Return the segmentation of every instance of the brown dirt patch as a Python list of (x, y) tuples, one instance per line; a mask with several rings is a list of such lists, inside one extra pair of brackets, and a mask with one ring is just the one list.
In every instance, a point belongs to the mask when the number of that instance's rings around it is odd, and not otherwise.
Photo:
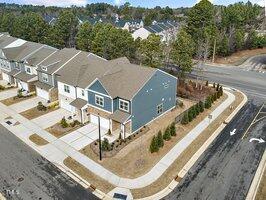
[(111, 184), (105, 181), (101, 178), (93, 173), (73, 159), (69, 157), (63, 161), (65, 165), (76, 173), (80, 176), (98, 189), (105, 193), (107, 193), (114, 189), (116, 187)]
[[(134, 198), (143, 198), (154, 194), (160, 191), (169, 185), (172, 180), (176, 178), (176, 177), (180, 171), (185, 165), (189, 160), (197, 151), (204, 143), (214, 132), (223, 122), (233, 111), (228, 107), (218, 118), (209, 125), (208, 129), (207, 129), (200, 134), (192, 143), (175, 161), (158, 180), (146, 187), (138, 189), (131, 190), (131, 192)], [(242, 102), (243, 98), (242, 94), (238, 93), (235, 93), (236, 97), (236, 99), (231, 105), (235, 108)]]
[(14, 105), (12, 104), (18, 103), (22, 101), (30, 99), (36, 96), (37, 95), (31, 95), (33, 96), (22, 97), (20, 98), (16, 97), (12, 97), (2, 100), (1, 103), (5, 104), (7, 106)]
[(255, 56), (261, 54), (266, 54), (266, 48), (263, 48), (261, 49), (245, 50), (234, 53), (231, 55), (227, 57), (216, 58), (215, 63), (224, 64), (240, 65), (244, 62), (250, 57)]
[[(167, 126), (171, 123), (176, 115), (172, 113), (163, 117), (160, 119), (155, 121), (150, 124), (150, 130), (144, 135), (137, 139), (121, 150), (118, 154), (111, 158), (105, 158), (100, 164), (114, 173), (122, 177), (129, 178), (136, 178), (147, 173), (166, 153), (187, 134), (193, 128), (207, 116), (226, 99), (226, 94), (214, 103), (211, 109), (207, 109), (202, 113), (195, 118), (192, 122), (185, 126), (180, 124), (176, 125), (177, 132), (177, 136), (173, 137), (170, 141), (165, 141), (164, 146), (158, 153), (151, 154), (149, 150), (150, 144), (153, 136), (160, 130), (164, 131)], [(80, 151), (98, 163), (98, 158), (91, 149), (89, 145)], [(190, 102), (185, 104), (187, 109), (194, 103)]]
[(260, 182), (260, 184), (256, 195), (255, 200), (264, 200), (266, 196), (266, 170), (264, 170), (263, 176)]
[(70, 126), (66, 128), (63, 128), (60, 123), (61, 122), (57, 123), (54, 125), (50, 127), (49, 127), (46, 129), (45, 130), (52, 134), (54, 136), (58, 138), (59, 138), (68, 134), (69, 133), (74, 131), (80, 128), (83, 125), (77, 125), (73, 127)]
[(41, 111), (36, 108), (38, 107), (33, 107), (35, 108), (32, 108), (23, 112), (20, 113), (21, 115), (30, 120), (34, 119), (35, 118), (39, 117), (45, 114), (49, 113), (58, 109), (60, 107), (56, 107), (50, 108), (45, 111)]
[(38, 135), (36, 134), (32, 134), (29, 138), (31, 141), (37, 145), (42, 146), (47, 144), (50, 143)]

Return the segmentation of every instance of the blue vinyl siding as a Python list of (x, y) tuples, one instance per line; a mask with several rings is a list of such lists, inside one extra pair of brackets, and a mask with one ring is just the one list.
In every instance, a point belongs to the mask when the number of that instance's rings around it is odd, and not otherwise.
[[(101, 94), (97, 94), (92, 91), (88, 91), (88, 100), (89, 104), (90, 104), (101, 109), (103, 109), (109, 112), (112, 112), (112, 99), (108, 97), (100, 95)], [(104, 107), (102, 107), (98, 105), (95, 104), (95, 95), (96, 95), (100, 96), (104, 98)]]
[(89, 89), (97, 92), (102, 94), (109, 95), (100, 82), (98, 80), (90, 86)]
[[(134, 132), (155, 118), (159, 116), (157, 113), (157, 105), (163, 104), (163, 113), (168, 110), (172, 108), (176, 105), (176, 97), (177, 83), (177, 79), (158, 70), (153, 76), (145, 85), (135, 96), (132, 100), (132, 132)], [(168, 87), (164, 86), (168, 83)]]

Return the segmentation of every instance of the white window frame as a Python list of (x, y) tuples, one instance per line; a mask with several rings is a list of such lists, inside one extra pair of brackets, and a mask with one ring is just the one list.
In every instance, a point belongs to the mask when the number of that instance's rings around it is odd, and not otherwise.
[(48, 81), (48, 74), (42, 73), (42, 80), (47, 83), (48, 83), (49, 79)]
[[(124, 111), (129, 112), (129, 101), (124, 100), (120, 99), (119, 100), (119, 109)], [(127, 104), (127, 109), (126, 109), (124, 104)]]
[(43, 71), (47, 71), (47, 67), (42, 66), (41, 68)]
[[(26, 72), (30, 74), (31, 74), (31, 68), (27, 67), (26, 68)], [(28, 72), (28, 70), (29, 70), (29, 71)]]
[(163, 103), (160, 104), (156, 106), (158, 107), (155, 108), (157, 108), (156, 113), (157, 111), (157, 115), (159, 115), (163, 113)]
[(66, 93), (70, 93), (70, 87), (68, 85), (64, 85), (64, 92)]
[[(101, 107), (104, 107), (104, 97), (103, 96), (95, 95), (95, 104)], [(102, 105), (101, 103), (102, 101)]]

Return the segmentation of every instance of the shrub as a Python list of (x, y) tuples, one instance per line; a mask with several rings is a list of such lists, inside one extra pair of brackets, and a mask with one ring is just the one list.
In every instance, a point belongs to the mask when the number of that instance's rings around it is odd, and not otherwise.
[(209, 84), (209, 83), (207, 79), (205, 86), (208, 86)]
[(195, 112), (196, 116), (199, 115), (200, 111), (199, 103), (198, 102), (195, 106)]
[(188, 114), (188, 120), (190, 123), (193, 119), (194, 118), (193, 111), (192, 109), (189, 109)]
[(221, 85), (219, 91), (220, 92), (220, 96), (224, 95), (223, 94), (223, 89)]
[(161, 130), (160, 130), (157, 135), (157, 144), (159, 148), (163, 147), (164, 145), (164, 143), (162, 134)]
[(0, 90), (5, 90), (5, 87), (1, 85), (0, 86)]
[(189, 120), (188, 116), (188, 112), (185, 112), (181, 121), (181, 124), (185, 124), (183, 125), (188, 124)]
[(63, 117), (60, 123), (63, 128), (67, 128), (69, 125), (66, 120), (65, 117)]
[(23, 89), (19, 89), (17, 92), (17, 97), (19, 98), (23, 97), (22, 90)]
[(199, 104), (199, 111), (202, 113), (204, 110), (204, 105), (202, 101), (200, 101)]
[(168, 127), (167, 127), (163, 135), (163, 139), (167, 141), (169, 141), (171, 138), (170, 128)]
[(47, 109), (48, 108), (44, 106), (42, 102), (38, 102), (37, 109), (39, 111), (46, 111)]
[(219, 90), (219, 86), (220, 86), (218, 82), (216, 89), (217, 92)]
[(105, 151), (110, 151), (111, 149), (111, 144), (110, 146), (109, 142), (107, 138), (104, 138), (104, 139), (102, 143), (102, 150)]
[(217, 100), (217, 93), (216, 92), (212, 95), (213, 101), (215, 101)]
[(78, 120), (74, 120), (71, 124), (70, 122), (71, 127), (75, 127), (76, 125), (80, 125), (81, 124)]
[(181, 100), (178, 104), (180, 108), (181, 106), (181, 109), (184, 105), (182, 101)]
[(159, 150), (158, 144), (157, 141), (157, 137), (155, 136), (154, 135), (150, 145), (150, 152), (152, 153), (160, 151)]
[(211, 107), (212, 101), (210, 95), (205, 101), (205, 108), (208, 109)]
[(176, 129), (174, 121), (172, 124), (171, 122), (170, 129), (170, 135), (172, 136), (176, 136)]
[(214, 89), (216, 85), (214, 81), (213, 86)]

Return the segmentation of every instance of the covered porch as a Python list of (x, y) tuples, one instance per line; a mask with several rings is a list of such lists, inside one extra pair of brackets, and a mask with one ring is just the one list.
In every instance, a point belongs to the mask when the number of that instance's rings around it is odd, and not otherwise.
[(123, 139), (127, 138), (130, 134), (131, 136), (131, 122), (130, 117), (132, 116), (128, 113), (118, 110), (117, 109), (114, 113), (109, 116), (110, 120), (111, 126), (110, 125), (112, 135), (118, 135), (118, 138), (120, 134)]
[(14, 76), (16, 80), (19, 90), (20, 89), (24, 90), (28, 92), (32, 92), (36, 91), (36, 88), (34, 84), (38, 79), (39, 78), (35, 75), (31, 75), (24, 72), (21, 72), (19, 73)]
[(78, 98), (74, 100), (69, 104), (74, 108), (73, 119), (76, 120), (77, 120), (83, 124), (84, 124), (89, 121), (87, 106), (87, 101), (86, 101), (82, 99)]

